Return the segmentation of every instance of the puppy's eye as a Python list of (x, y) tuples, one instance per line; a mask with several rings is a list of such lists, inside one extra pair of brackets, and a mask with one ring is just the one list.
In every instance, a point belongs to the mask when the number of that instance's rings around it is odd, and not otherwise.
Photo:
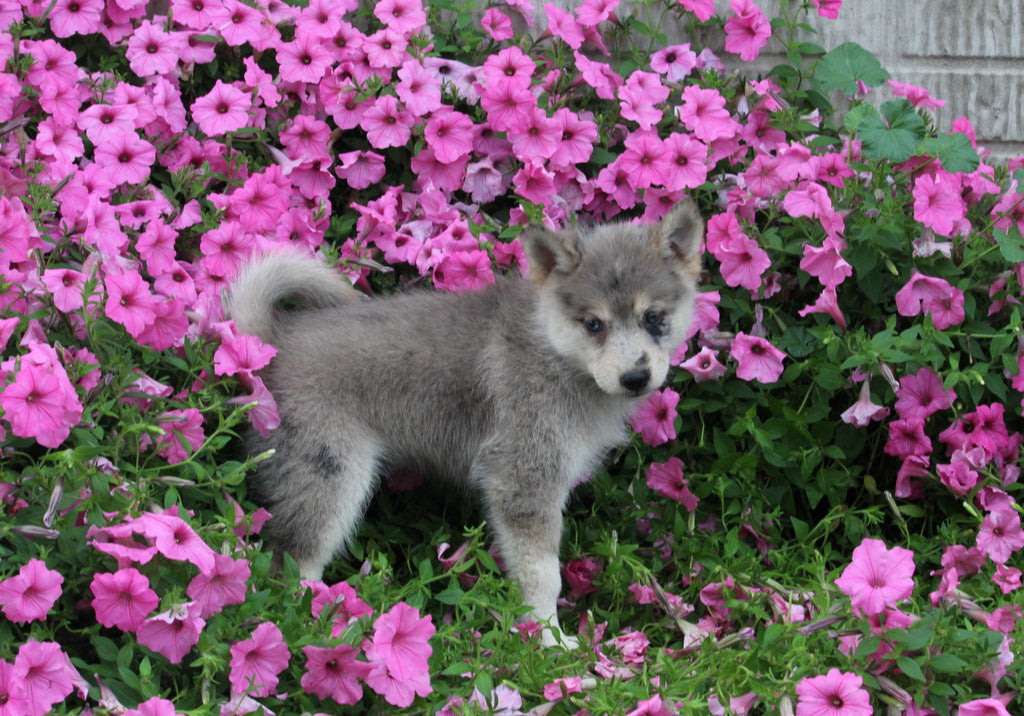
[(597, 335), (603, 332), (605, 329), (604, 322), (597, 318), (589, 318), (583, 320), (583, 327), (590, 335)]
[(658, 330), (663, 326), (664, 320), (664, 314), (658, 311), (652, 310), (647, 310), (643, 317), (644, 327), (649, 330)]

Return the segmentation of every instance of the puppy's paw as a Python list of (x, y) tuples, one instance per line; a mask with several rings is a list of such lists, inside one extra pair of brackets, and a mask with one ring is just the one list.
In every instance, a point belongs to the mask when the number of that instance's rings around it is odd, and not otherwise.
[(549, 627), (544, 627), (541, 633), (541, 644), (546, 647), (558, 647), (568, 651), (572, 651), (579, 648), (579, 641), (578, 637), (566, 634), (557, 626), (551, 626)]

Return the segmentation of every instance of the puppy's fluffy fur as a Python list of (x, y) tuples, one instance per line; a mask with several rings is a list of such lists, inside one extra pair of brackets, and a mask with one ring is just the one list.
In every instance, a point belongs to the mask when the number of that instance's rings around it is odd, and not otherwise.
[[(404, 467), (468, 484), (479, 492), (504, 560), (535, 617), (552, 625), (547, 641), (557, 637), (556, 600), (560, 590), (558, 555), (564, 505), (573, 483), (596, 465), (607, 449), (626, 439), (625, 421), (638, 402), (665, 381), (671, 355), (685, 336), (693, 310), (704, 224), (689, 200), (680, 203), (658, 225), (609, 224), (585, 231), (530, 228), (521, 237), (530, 264), (529, 279), (505, 278), (483, 291), (459, 295), (423, 291), (366, 301), (335, 272), (313, 261), (283, 254), (265, 256), (245, 267), (233, 285), (228, 309), (239, 328), (273, 345), (279, 352), (262, 375), (277, 401), (282, 425), (265, 440), (252, 440), (252, 451), (276, 450), (250, 477), (253, 491), (274, 517), (266, 527), (270, 543), (294, 556), (304, 577), (318, 579), (325, 565), (352, 538), (383, 468)], [(277, 307), (284, 300), (300, 303), (304, 309), (285, 313)]]

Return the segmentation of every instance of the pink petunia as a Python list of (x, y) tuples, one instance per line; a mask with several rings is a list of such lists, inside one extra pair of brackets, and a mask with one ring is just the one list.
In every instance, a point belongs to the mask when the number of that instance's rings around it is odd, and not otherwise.
[(408, 141), (411, 135), (411, 129), (416, 120), (411, 113), (400, 107), (396, 98), (390, 95), (386, 95), (376, 99), (373, 105), (362, 113), (359, 124), (366, 133), (368, 142), (375, 148), (380, 149), (391, 147), (404, 146)]
[(554, 701), (562, 699), (571, 693), (583, 693), (582, 677), (576, 676), (571, 677), (560, 677), (555, 679), (550, 683), (545, 685), (543, 691), (544, 697), (549, 701)]
[(1010, 712), (1002, 702), (1002, 701), (994, 697), (976, 699), (962, 704), (958, 707), (957, 716), (1011, 716)]
[(205, 621), (200, 615), (201, 607), (194, 602), (176, 605), (166, 611), (147, 618), (136, 631), (136, 636), (139, 643), (166, 657), (173, 664), (178, 664), (198, 642), (200, 634), (205, 626)]
[(134, 632), (141, 625), (146, 617), (159, 604), (159, 599), (154, 591), (150, 588), (148, 579), (134, 568), (123, 568), (114, 573), (96, 573), (89, 587), (93, 595), (92, 605), (99, 623), (107, 627), (116, 627), (124, 631)]
[(913, 190), (914, 202), (914, 218), (918, 221), (934, 230), (936, 234), (943, 236), (951, 236), (965, 217), (967, 208), (961, 194), (960, 182), (953, 176), (943, 171), (934, 176), (925, 174), (921, 176), (915, 181)]
[(184, 44), (179, 33), (167, 33), (157, 24), (145, 19), (129, 38), (125, 55), (133, 72), (140, 77), (155, 75), (164, 75), (172, 73), (178, 65)]
[(743, 61), (750, 62), (757, 58), (761, 50), (766, 44), (772, 33), (770, 23), (758, 5), (751, 0), (731, 0), (730, 7), (734, 14), (726, 22), (724, 27), (726, 32), (725, 49), (729, 52), (738, 54)]
[(641, 404), (629, 419), (630, 424), (634, 431), (638, 432), (646, 443), (652, 446), (659, 446), (676, 437), (675, 421), (676, 415), (676, 409), (680, 399), (679, 393), (669, 388), (654, 392)]
[(441, 81), (423, 66), (419, 61), (410, 59), (403, 63), (397, 72), (399, 80), (395, 87), (397, 96), (405, 105), (407, 110), (418, 116), (423, 116), (442, 107), (442, 100)]
[(252, 108), (251, 97), (241, 90), (218, 79), (210, 92), (196, 99), (191, 108), (192, 116), (203, 133), (210, 137), (217, 137), (244, 127), (249, 123), (249, 113)]
[(841, 328), (845, 330), (847, 326), (845, 317), (841, 309), (838, 304), (838, 295), (835, 287), (824, 287), (814, 304), (809, 305), (798, 311), (798, 315), (802, 317), (814, 313), (825, 313), (831, 316)]
[(277, 353), (276, 349), (254, 336), (242, 335), (232, 335), (223, 340), (214, 355), (215, 375), (243, 375), (251, 378), (252, 373), (266, 366)]
[(707, 143), (732, 137), (735, 133), (733, 121), (729, 113), (725, 108), (725, 98), (715, 89), (707, 89), (694, 85), (688, 85), (682, 92), (682, 103), (677, 110), (677, 115), (687, 129), (694, 133), (695, 137)]
[(904, 83), (889, 79), (888, 82), (892, 90), (893, 95), (906, 97), (914, 106), (933, 110), (945, 106), (945, 101), (933, 98), (928, 90), (908, 83)]
[(784, 369), (782, 362), (786, 357), (785, 353), (763, 338), (738, 332), (731, 343), (730, 356), (737, 361), (737, 377), (743, 380), (765, 383), (775, 383), (781, 376)]
[(63, 576), (57, 571), (48, 569), (43, 561), (33, 558), (19, 570), (18, 574), (7, 578), (0, 583), (0, 603), (4, 615), (13, 622), (29, 622), (37, 620), (44, 621), (48, 613), (62, 593)]
[(229, 556), (215, 553), (212, 569), (202, 571), (192, 579), (186, 590), (186, 594), (200, 606), (199, 616), (205, 619), (219, 612), (227, 605), (241, 604), (245, 601), (247, 582), (250, 576), (249, 563), (243, 559), (234, 559)]
[(188, 457), (203, 445), (205, 437), (202, 427), (204, 419), (199, 410), (195, 408), (188, 408), (184, 410), (168, 410), (161, 416), (163, 419), (158, 425), (164, 432), (157, 440), (156, 452), (167, 460), (169, 464), (178, 464), (186, 461)]
[(949, 409), (956, 398), (956, 394), (952, 388), (947, 389), (943, 387), (941, 378), (933, 371), (927, 368), (921, 368), (914, 374), (901, 377), (899, 382), (900, 386), (895, 406), (898, 415), (902, 418), (916, 417), (927, 418), (938, 410)]
[(177, 508), (173, 507), (161, 513), (147, 512), (132, 521), (133, 527), (151, 540), (160, 554), (169, 559), (179, 561), (186, 561), (195, 565), (204, 573), (214, 569), (216, 554), (194, 530), (189, 524), (179, 517)]
[(835, 582), (842, 592), (851, 598), (851, 605), (869, 616), (880, 614), (888, 607), (894, 606), (898, 602), (911, 596), (914, 586), (913, 574), (915, 569), (913, 552), (898, 546), (889, 549), (882, 540), (866, 538), (854, 549), (851, 562)]
[(829, 19), (837, 19), (843, 0), (812, 0), (817, 10), (817, 14), (821, 17)]
[(262, 622), (253, 632), (251, 638), (233, 644), (230, 648), (231, 657), (229, 678), (232, 693), (239, 694), (244, 693), (254, 697), (264, 697), (275, 693), (278, 682), (278, 674), (287, 667), (290, 657), (288, 647), (279, 628), (271, 622)]
[(0, 404), (11, 427), (12, 433), (20, 437), (33, 438), (43, 446), (56, 448), (69, 436), (71, 428), (79, 422), (82, 414), (82, 406), (63, 366), (56, 362), (50, 365), (44, 365), (33, 363), (25, 357), (12, 382), (6, 385), (0, 393)]
[(932, 448), (932, 443), (924, 431), (924, 419), (920, 417), (910, 417), (906, 419), (892, 420), (889, 425), (889, 439), (884, 449), (887, 454), (905, 458), (912, 455), (926, 455), (930, 453)]
[(680, 3), (684, 9), (694, 13), (698, 20), (702, 22), (707, 22), (715, 13), (714, 0), (680, 0)]
[(977, 546), (997, 564), (1005, 564), (1015, 552), (1024, 548), (1024, 530), (1021, 526), (1021, 517), (1016, 511), (1010, 508), (992, 510), (988, 513), (983, 521), (976, 538)]
[(594, 583), (597, 576), (603, 572), (603, 565), (599, 559), (587, 556), (580, 559), (569, 560), (562, 568), (562, 575), (569, 590), (569, 598), (576, 599), (595, 592), (599, 589)]
[(869, 694), (863, 687), (863, 680), (859, 675), (841, 672), (833, 667), (827, 674), (815, 677), (804, 677), (796, 687), (797, 700), (796, 716), (871, 716), (874, 712), (870, 704)]
[(653, 463), (645, 471), (647, 487), (655, 490), (661, 495), (683, 504), (690, 513), (695, 510), (699, 501), (697, 497), (693, 495), (688, 486), (688, 481), (684, 478), (683, 471), (684, 463), (677, 457), (672, 457), (664, 463)]
[(481, 24), (495, 42), (499, 42), (513, 37), (513, 28), (511, 19), (506, 15), (496, 8), (487, 8), (482, 18)]
[(369, 674), (370, 667), (368, 663), (357, 660), (358, 650), (347, 643), (332, 647), (303, 646), (303, 652), (306, 657), (306, 671), (301, 678), (300, 683), (304, 691), (323, 699), (329, 698), (342, 705), (354, 705), (362, 698), (363, 692), (360, 682)]
[(716, 351), (704, 345), (698, 353), (678, 365), (688, 371), (694, 378), (695, 382), (702, 382), (710, 380), (718, 380), (726, 374), (728, 368), (719, 361)]
[(53, 706), (63, 702), (74, 690), (76, 682), (81, 683), (81, 677), (60, 645), (54, 642), (27, 641), (20, 646), (14, 661), (14, 670), (22, 681), (29, 714), (48, 714)]
[(428, 640), (436, 633), (430, 615), (421, 617), (418, 610), (400, 601), (391, 610), (375, 619), (373, 626), (374, 630), (372, 641), (376, 661), (383, 662), (394, 679), (403, 680), (428, 671), (428, 660), (433, 651)]
[(156, 160), (156, 150), (154, 146), (131, 131), (116, 134), (94, 150), (95, 160), (115, 183), (138, 184), (150, 177), (150, 169)]
[(843, 421), (856, 427), (866, 427), (870, 422), (882, 420), (889, 415), (890, 409), (872, 402), (870, 392), (870, 380), (864, 380), (861, 387), (859, 398), (852, 406), (842, 413), (841, 417)]
[(107, 274), (104, 280), (107, 296), (105, 311), (107, 317), (124, 326), (130, 335), (137, 338), (155, 319), (155, 298), (151, 292), (148, 284), (137, 270), (131, 270), (121, 274)]

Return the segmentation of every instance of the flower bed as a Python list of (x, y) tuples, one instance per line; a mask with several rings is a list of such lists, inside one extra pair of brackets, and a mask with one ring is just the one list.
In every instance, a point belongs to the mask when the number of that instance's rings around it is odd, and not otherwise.
[[(1023, 681), (1014, 659), (1021, 654), (1021, 303), (1024, 249), (1020, 162), (990, 163), (967, 118), (936, 128), (928, 91), (892, 80), (874, 57), (853, 43), (826, 50), (798, 38), (807, 12), (835, 18), (839, 0), (783, 2), (784, 15), (770, 20), (752, 0), (733, 0), (723, 17), (709, 0), (586, 1), (570, 11), (544, 5), (546, 26), (531, 28), (534, 5), (411, 0), (279, 2), (171, 0), (168, 16), (149, 16), (140, 0), (58, 0), (0, 7), (0, 342), (1, 346), (0, 714), (334, 712), (339, 704), (434, 713), (622, 713), (1011, 714)], [(672, 378), (632, 419), (636, 437), (578, 490), (568, 509), (563, 625), (582, 636), (579, 652), (544, 649), (489, 549), (480, 513), (442, 500), (413, 476), (397, 474), (373, 505), (350, 558), (335, 562), (323, 583), (300, 582), (293, 562), (275, 575), (258, 536), (268, 515), (246, 499), (244, 475), (261, 458), (240, 453), (240, 434), (275, 429), (278, 413), (257, 372), (275, 352), (224, 319), (221, 294), (248, 255), (284, 244), (339, 266), (359, 288), (381, 294), (428, 282), (440, 291), (471, 291), (526, 267), (516, 236), (531, 220), (555, 227), (626, 217), (653, 222), (688, 194), (708, 217), (705, 274), (692, 336), (679, 350)], [(773, 36), (789, 59), (762, 77), (727, 71), (709, 45), (749, 63)], [(869, 100), (886, 81), (897, 98), (874, 106)], [(666, 47), (668, 27), (693, 39)], [(849, 112), (832, 109), (840, 94), (853, 100)]]

